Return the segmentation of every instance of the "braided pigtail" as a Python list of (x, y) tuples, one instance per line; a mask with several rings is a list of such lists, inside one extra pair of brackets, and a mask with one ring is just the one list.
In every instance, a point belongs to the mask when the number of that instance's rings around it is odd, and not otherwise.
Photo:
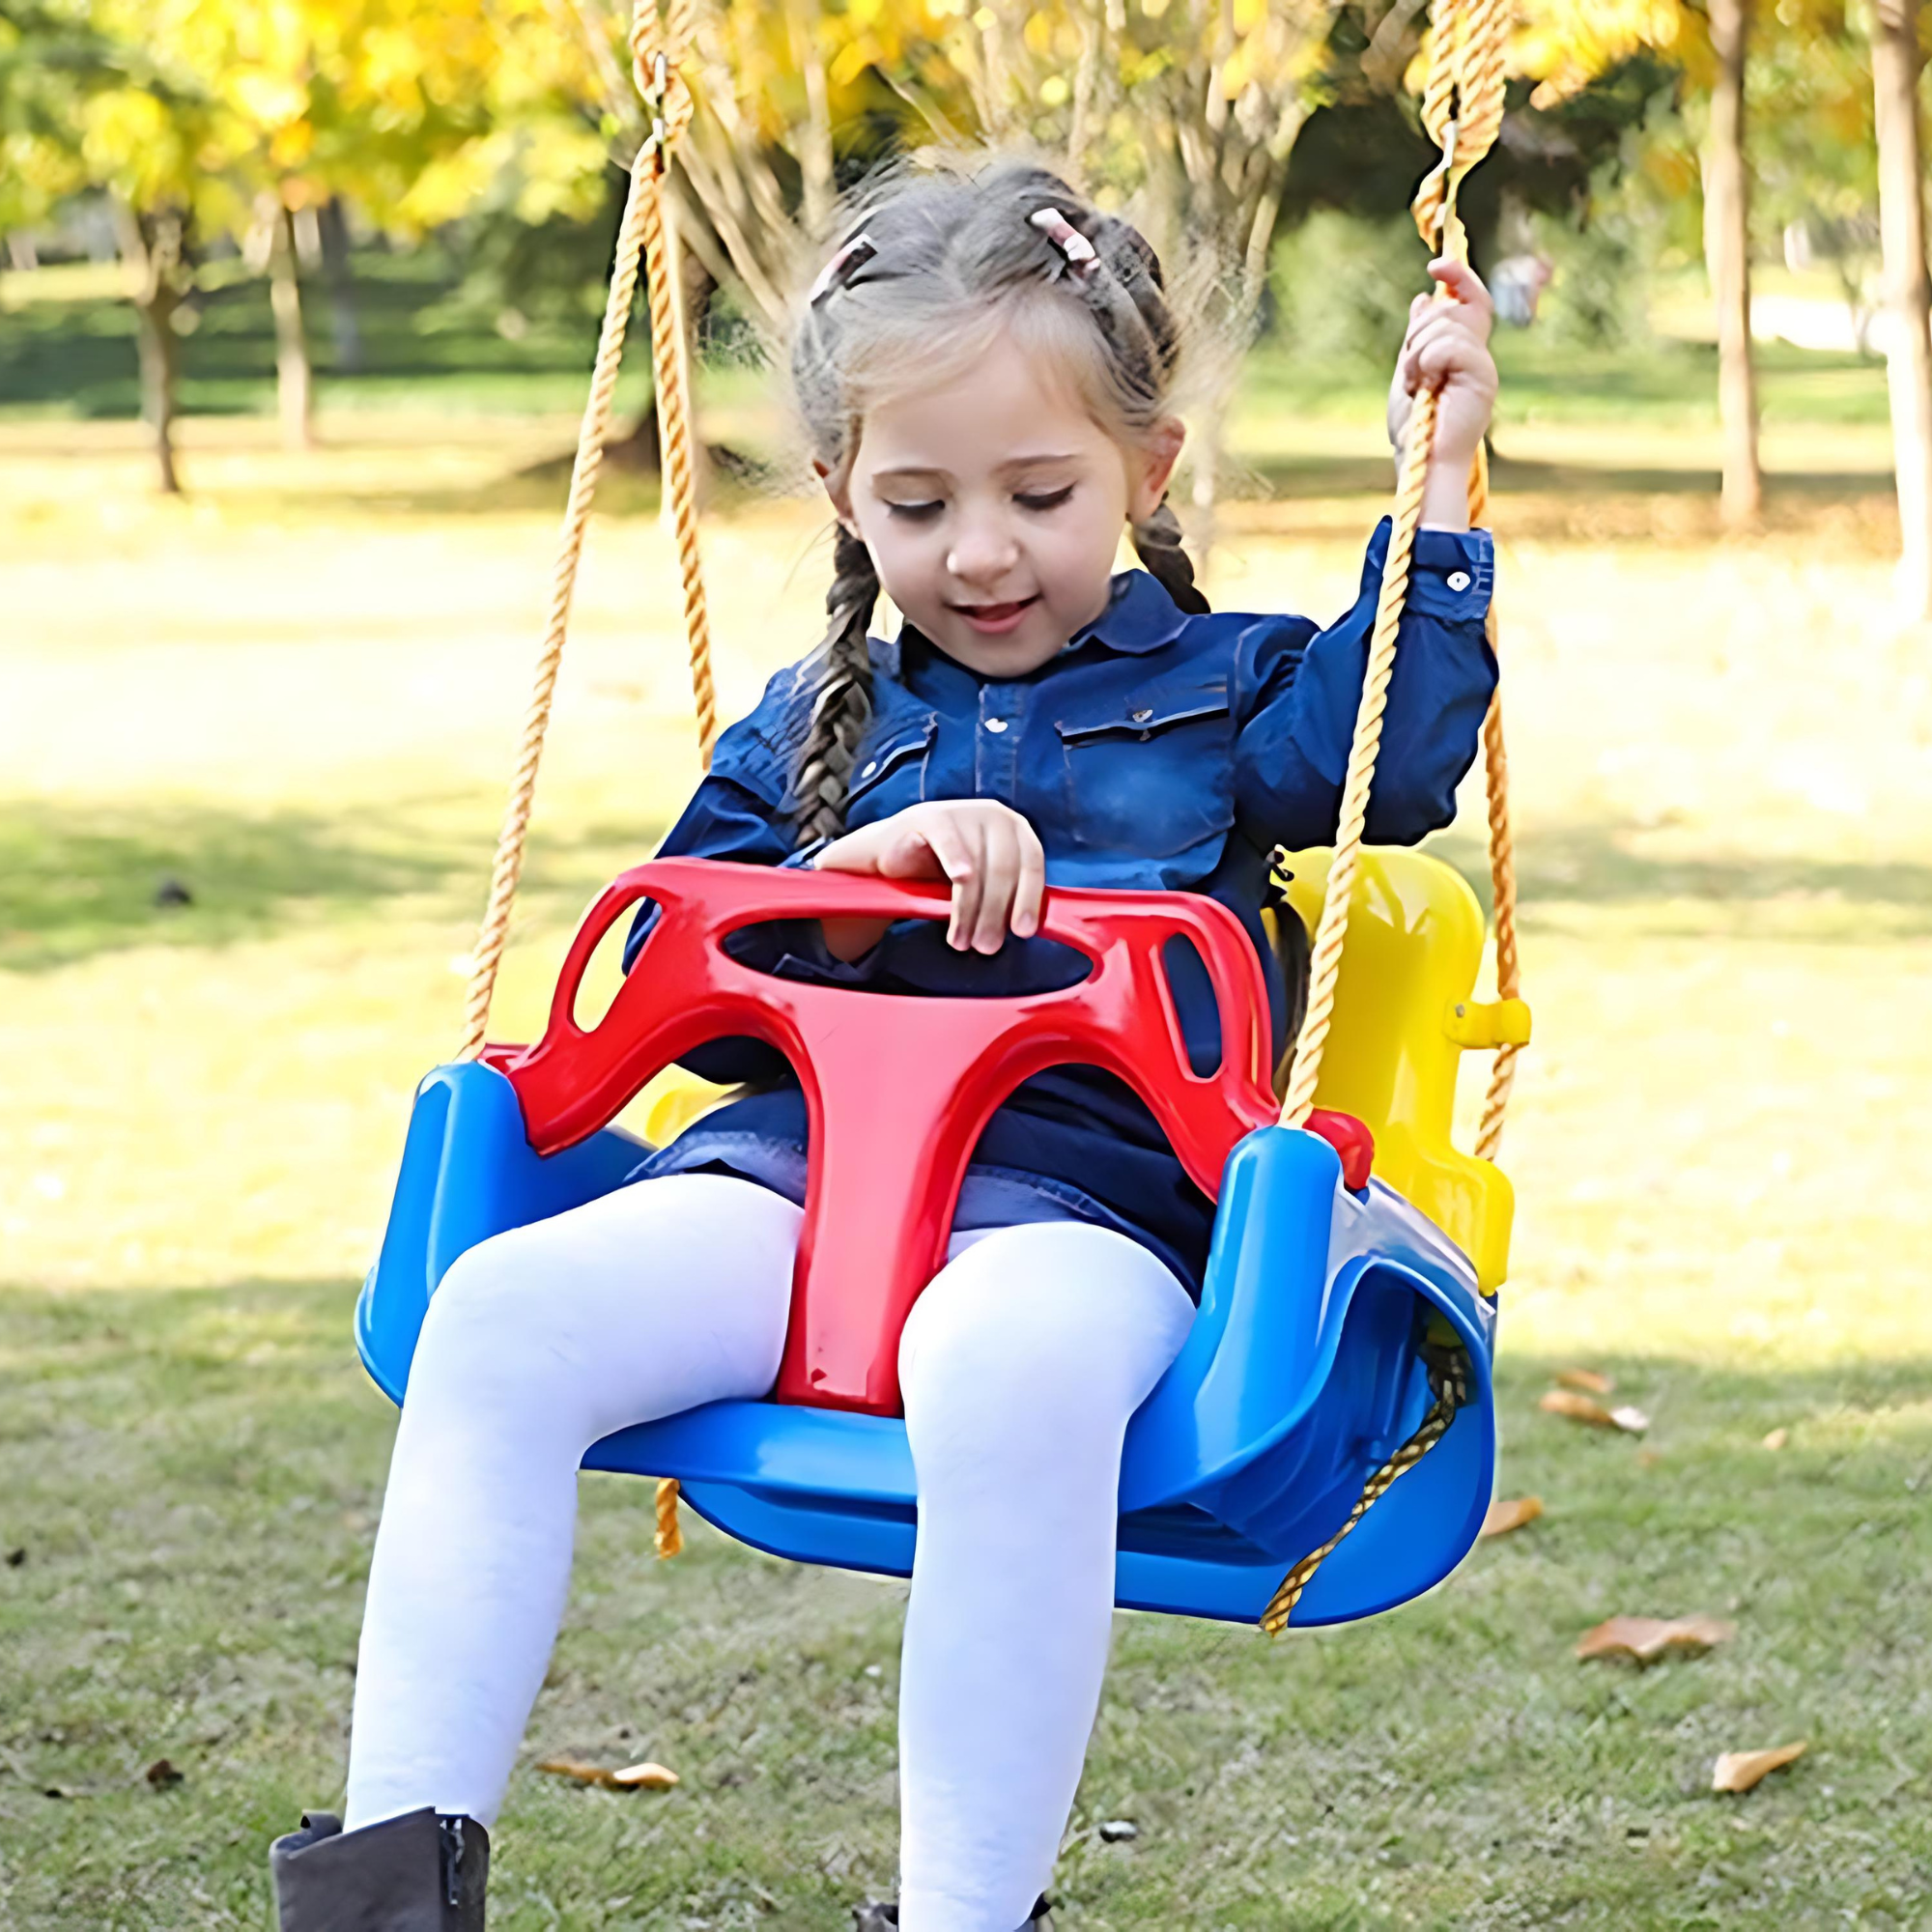
[(825, 601), (831, 623), (822, 646), (823, 668), (793, 786), (800, 844), (838, 838), (843, 831), (851, 770), (871, 713), (871, 664), (867, 631), (881, 589), (870, 552), (863, 541), (840, 525), (835, 552), (835, 579)]
[(1179, 610), (1191, 614), (1203, 614), (1211, 609), (1207, 598), (1196, 584), (1193, 565), (1183, 546), (1182, 530), (1172, 507), (1164, 499), (1151, 517), (1131, 526), (1131, 534), (1136, 552), (1146, 569), (1159, 582)]

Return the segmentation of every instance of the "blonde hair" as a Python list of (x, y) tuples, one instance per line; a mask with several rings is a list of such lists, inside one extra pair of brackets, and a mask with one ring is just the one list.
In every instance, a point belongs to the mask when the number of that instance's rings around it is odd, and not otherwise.
[[(928, 386), (974, 360), (1002, 336), (1064, 374), (1095, 422), (1125, 445), (1142, 442), (1170, 410), (1179, 357), (1179, 335), (1154, 251), (1132, 223), (1096, 208), (1053, 172), (1027, 161), (1004, 160), (974, 170), (950, 166), (889, 176), (862, 195), (800, 313), (789, 355), (793, 384), (814, 459), (835, 474), (850, 462), (867, 411), (913, 386)], [(871, 666), (867, 633), (881, 587), (867, 545), (841, 526), (838, 540), (819, 685), (793, 783), (803, 842), (841, 833), (850, 774), (870, 715)], [(1185, 611), (1206, 611), (1174, 512), (1164, 503), (1130, 531), (1141, 561)]]

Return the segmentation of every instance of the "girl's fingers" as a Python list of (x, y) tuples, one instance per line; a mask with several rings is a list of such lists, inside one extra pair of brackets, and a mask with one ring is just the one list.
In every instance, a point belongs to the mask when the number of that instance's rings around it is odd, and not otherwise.
[(946, 868), (953, 886), (952, 910), (947, 942), (956, 950), (971, 950), (984, 892), (985, 859), (981, 830), (969, 822), (962, 824), (948, 823), (946, 833), (955, 856), (946, 860)]
[[(1037, 833), (1022, 815), (987, 801), (961, 801), (922, 805), (878, 827), (851, 836), (819, 857), (826, 869), (867, 869), (894, 879), (946, 879), (952, 887), (947, 928), (947, 943), (957, 951), (999, 952), (1009, 927), (1023, 937), (1037, 931), (1044, 885), (1044, 856)], [(869, 842), (869, 865), (857, 848)]]
[(1424, 382), (1438, 387), (1457, 376), (1488, 378), (1490, 366), (1486, 352), (1464, 339), (1446, 338), (1428, 345), (1420, 354), (1419, 366)]
[(1010, 927), (1017, 937), (1031, 937), (1038, 928), (1045, 885), (1043, 846), (1032, 825), (1023, 819), (1018, 822), (1019, 867)]
[(1439, 256), (1429, 264), (1428, 273), (1461, 302), (1487, 308), (1492, 303), (1489, 293), (1479, 274), (1465, 262)]
[(989, 818), (983, 826), (984, 874), (978, 917), (970, 938), (973, 950), (989, 956), (999, 952), (1005, 940), (1013, 905), (1019, 871), (1018, 841), (1010, 815), (1003, 813)]
[(895, 832), (881, 847), (873, 868), (882, 876), (898, 879), (942, 879), (948, 876), (940, 856), (930, 840), (917, 827), (905, 827)]
[(923, 815), (914, 835), (929, 849), (939, 874), (951, 882), (952, 888), (948, 924), (948, 943), (959, 947), (961, 930), (971, 930), (966, 919), (977, 914), (980, 871), (977, 852), (952, 814), (936, 812)]

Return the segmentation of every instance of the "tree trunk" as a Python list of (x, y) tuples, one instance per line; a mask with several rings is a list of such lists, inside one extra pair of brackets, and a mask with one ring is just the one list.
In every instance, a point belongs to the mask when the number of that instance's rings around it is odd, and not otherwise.
[(275, 213), (270, 263), (270, 294), (276, 339), (277, 398), (283, 446), (293, 451), (312, 448), (311, 368), (301, 312), (298, 271), (292, 213), (278, 202)]
[(173, 448), (178, 373), (178, 341), (172, 321), (180, 300), (178, 292), (163, 278), (146, 299), (137, 298), (143, 417), (151, 428), (159, 488), (163, 494), (180, 494), (181, 488)]
[(1746, 61), (1751, 0), (1709, 0), (1710, 31), (1719, 66), (1704, 169), (1706, 258), (1717, 307), (1722, 456), (1721, 512), (1728, 527), (1750, 526), (1760, 514), (1762, 491), (1757, 443), (1757, 411), (1749, 321), (1748, 181), (1745, 160)]
[(791, 0), (786, 11), (794, 60), (804, 80), (808, 113), (798, 149), (802, 178), (804, 225), (813, 241), (829, 241), (835, 186), (835, 148), (830, 110), (828, 76), (819, 36), (823, 12), (818, 0)]
[(359, 373), (364, 366), (364, 353), (356, 308), (348, 222), (340, 196), (332, 198), (320, 212), (319, 224), (324, 270), (327, 285), (335, 371), (346, 374)]
[(173, 446), (178, 373), (178, 341), (172, 321), (184, 296), (181, 278), (185, 239), (185, 219), (171, 211), (143, 216), (117, 197), (111, 203), (121, 252), (134, 273), (142, 413), (152, 433), (159, 491), (169, 495), (182, 493)]
[(1918, 0), (1878, 0), (1871, 33), (1886, 300), (1892, 324), (1887, 354), (1896, 488), (1902, 541), (1898, 590), (1912, 618), (1932, 617), (1932, 290), (1926, 263), (1918, 86), (1922, 63), (1918, 35)]

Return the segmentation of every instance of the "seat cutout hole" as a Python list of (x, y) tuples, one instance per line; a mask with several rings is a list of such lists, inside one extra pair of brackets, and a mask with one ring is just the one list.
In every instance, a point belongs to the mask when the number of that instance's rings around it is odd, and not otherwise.
[(1208, 1079), (1220, 1071), (1223, 1060), (1221, 1016), (1208, 967), (1190, 937), (1178, 933), (1163, 943), (1162, 963), (1181, 1024), (1189, 1067), (1196, 1076)]
[(818, 922), (795, 919), (761, 922), (738, 928), (725, 940), (725, 950), (742, 964), (765, 976), (849, 985), (854, 991), (898, 997), (993, 998), (1060, 990), (1090, 978), (1092, 963), (1079, 950), (1042, 937), (1018, 942), (1009, 936), (998, 954), (956, 952), (946, 944), (946, 921), (941, 918), (899, 921), (874, 952), (850, 962), (829, 965)]
[(573, 996), (572, 1017), (577, 1027), (590, 1032), (602, 1023), (625, 980), (625, 954), (636, 932), (646, 934), (639, 941), (639, 970), (649, 971), (647, 928), (655, 924), (659, 912), (657, 902), (648, 898), (616, 919), (599, 940)]

